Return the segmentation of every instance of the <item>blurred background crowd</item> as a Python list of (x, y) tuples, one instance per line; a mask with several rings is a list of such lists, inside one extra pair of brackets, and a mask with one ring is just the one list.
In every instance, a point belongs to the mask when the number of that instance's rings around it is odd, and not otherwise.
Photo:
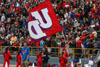
[(3, 46), (22, 46), (25, 40), (30, 48), (30, 46), (44, 47), (44, 43), (45, 44), (49, 47), (63, 47), (67, 44), (69, 44), (69, 47), (72, 48), (100, 48), (100, 38), (99, 40), (100, 32), (100, 0), (51, 0), (53, 6), (58, 19), (61, 25), (64, 29), (63, 31), (52, 36), (47, 38), (47, 39), (40, 41), (40, 43), (36, 45), (37, 44), (32, 43), (31, 39), (29, 35), (28, 29), (27, 27), (29, 10), (35, 7), (45, 0), (3, 0), (0, 5), (0, 45)]

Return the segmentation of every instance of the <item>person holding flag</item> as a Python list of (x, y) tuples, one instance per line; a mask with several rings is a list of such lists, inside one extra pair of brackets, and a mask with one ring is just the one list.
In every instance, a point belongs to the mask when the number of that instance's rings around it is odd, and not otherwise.
[(68, 56), (68, 52), (66, 50), (64, 46), (63, 50), (62, 55), (59, 56), (60, 62), (60, 67), (66, 67), (66, 65), (68, 61), (67, 56)]

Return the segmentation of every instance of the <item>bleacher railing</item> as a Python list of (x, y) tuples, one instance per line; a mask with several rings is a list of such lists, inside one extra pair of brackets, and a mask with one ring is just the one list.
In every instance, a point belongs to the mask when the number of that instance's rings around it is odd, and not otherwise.
[[(90, 58), (91, 54), (93, 56), (99, 55), (97, 54), (100, 54), (100, 49), (96, 48), (68, 48), (68, 52), (71, 57), (74, 58), (76, 54), (77, 55), (84, 56), (84, 57), (89, 58)], [(16, 56), (17, 52), (23, 47), (15, 46), (17, 47), (9, 46), (2, 46), (1, 45), (0, 50), (1, 55), (4, 51), (5, 47), (9, 47), (9, 49), (11, 53), (11, 54), (15, 54)], [(47, 47), (49, 52), (49, 55), (58, 57), (62, 50), (62, 48), (61, 48), (58, 50), (59, 47)], [(30, 47), (30, 55), (32, 56), (36, 56), (36, 54), (40, 52), (41, 49), (44, 49), (41, 47)]]

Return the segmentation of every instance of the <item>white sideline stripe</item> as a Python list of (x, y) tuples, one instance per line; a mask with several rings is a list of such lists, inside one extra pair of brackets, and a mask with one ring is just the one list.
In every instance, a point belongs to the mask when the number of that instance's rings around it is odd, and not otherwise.
[[(16, 67), (16, 65), (10, 65), (10, 67)], [(3, 67), (3, 64), (0, 64), (0, 67)], [(28, 66), (31, 67), (33, 66)]]
[(88, 67), (88, 64), (84, 64), (84, 67)]

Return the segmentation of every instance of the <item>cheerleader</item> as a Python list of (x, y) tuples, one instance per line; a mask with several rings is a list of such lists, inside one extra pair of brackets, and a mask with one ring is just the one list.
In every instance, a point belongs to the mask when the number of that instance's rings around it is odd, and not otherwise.
[(60, 62), (60, 67), (66, 67), (66, 64), (64, 62), (64, 52), (61, 53), (63, 54), (59, 56)]
[(42, 51), (36, 55), (37, 57), (37, 67), (42, 67)]
[(22, 67), (21, 61), (22, 57), (21, 55), (21, 51), (20, 50), (16, 56), (17, 60), (17, 64), (16, 67), (20, 67), (18, 66)]
[(60, 62), (60, 67), (66, 67), (66, 65), (68, 61), (67, 57), (68, 55), (68, 53), (64, 47), (63, 50), (62, 55), (59, 56)]
[(4, 54), (3, 52), (4, 60), (3, 67), (5, 67), (7, 61), (7, 66), (9, 67), (10, 61), (11, 58), (12, 60), (12, 57), (10, 53), (8, 46), (5, 50)]

